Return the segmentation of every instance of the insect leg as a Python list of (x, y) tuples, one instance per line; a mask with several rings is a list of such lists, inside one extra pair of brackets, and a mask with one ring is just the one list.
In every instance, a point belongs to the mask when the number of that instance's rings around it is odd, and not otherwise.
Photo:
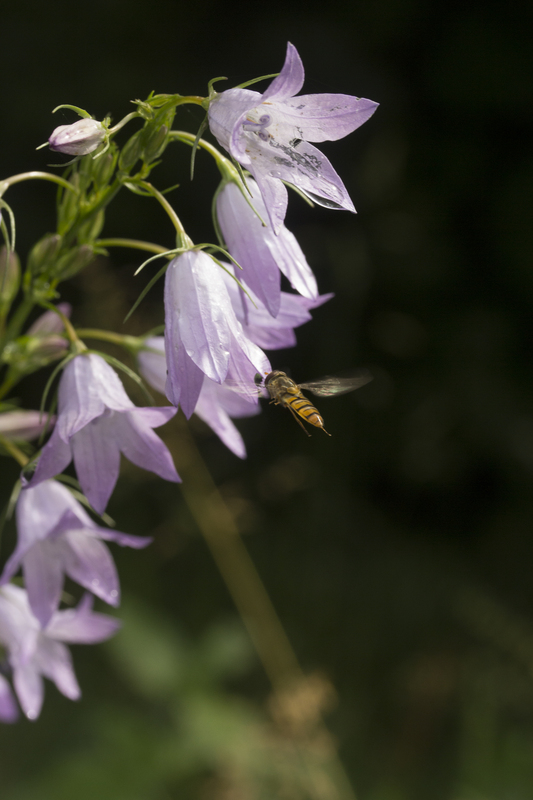
[(311, 437), (311, 435), (307, 430), (303, 424), (299, 417), (293, 410), (290, 405), (286, 405), (286, 406), (289, 410), (295, 419), (304, 431), (308, 437)]

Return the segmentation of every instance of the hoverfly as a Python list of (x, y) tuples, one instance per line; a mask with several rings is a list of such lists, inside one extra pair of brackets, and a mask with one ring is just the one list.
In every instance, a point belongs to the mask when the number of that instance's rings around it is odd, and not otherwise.
[[(343, 394), (354, 390), (368, 383), (373, 378), (368, 372), (363, 370), (346, 377), (326, 376), (321, 379), (300, 384), (297, 384), (283, 372), (275, 370), (266, 375), (262, 384), (269, 394), (272, 404), (286, 406), (309, 437), (311, 435), (306, 429), (301, 420), (321, 429), (329, 436), (331, 435), (325, 430), (323, 418), (318, 411), (303, 394), (302, 389), (323, 397)], [(255, 380), (262, 378), (258, 373)]]

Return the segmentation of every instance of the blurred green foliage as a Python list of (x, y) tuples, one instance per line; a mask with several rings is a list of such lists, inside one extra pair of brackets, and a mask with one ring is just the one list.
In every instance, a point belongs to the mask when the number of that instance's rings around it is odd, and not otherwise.
[[(229, 75), (229, 85), (281, 68), (287, 38), (298, 47), (306, 69), (305, 92), (338, 91), (366, 96), (382, 103), (372, 120), (348, 139), (324, 147), (355, 201), (358, 217), (308, 208), (292, 197), (288, 220), (316, 272), (321, 290), (337, 293), (298, 334), (299, 348), (274, 355), (273, 364), (303, 381), (353, 366), (368, 366), (376, 379), (357, 393), (320, 404), (332, 440), (317, 434), (308, 441), (287, 413), (267, 406), (260, 417), (239, 423), (250, 452), (241, 464), (199, 423), (192, 423), (204, 457), (236, 519), (306, 673), (321, 670), (335, 687), (339, 703), (326, 719), (360, 800), (529, 800), (533, 795), (533, 448), (532, 307), (531, 7), (524, 3), (439, 4), (423, 0), (306, 4), (305, 13), (282, 6), (188, 6), (168, 0), (92, 3), (91, 8), (55, 3), (53, 17), (48, 6), (21, 0), (3, 11), (0, 175), (41, 167), (55, 158), (32, 152), (54, 126), (72, 120), (48, 115), (58, 103), (78, 103), (98, 116), (127, 114), (129, 100), (154, 90), (203, 93), (210, 77)], [(148, 552), (115, 554), (128, 600), (120, 610), (125, 629), (106, 647), (73, 649), (84, 698), (71, 704), (49, 686), (41, 720), (0, 730), (0, 780), (5, 800), (100, 797), (121, 800), (314, 798), (293, 745), (265, 705), (270, 689), (239, 628), (229, 596), (178, 490), (126, 465), (109, 510), (122, 530), (155, 537)], [(122, 320), (141, 289), (130, 256), (117, 251), (111, 263), (97, 262), (68, 287), (76, 324), (140, 332), (163, 321), (157, 288), (123, 329)], [(183, 183), (171, 196), (195, 241), (212, 239), (208, 208), (218, 178), (207, 159), (197, 158), (195, 183), (187, 183), (188, 156), (176, 150), (165, 173), (153, 173), (158, 188)], [(50, 188), (15, 188), (10, 199), (16, 212), (21, 258), (51, 226)], [(111, 210), (105, 232), (171, 242), (172, 232), (156, 208), (137, 198), (127, 198), (121, 210)], [(36, 407), (45, 381), (37, 375), (19, 388), (26, 407)], [(331, 776), (327, 754), (315, 744), (316, 786)], [(9, 495), (17, 470), (4, 458), (3, 498)], [(179, 124), (194, 131), (202, 118), (187, 110)], [(2, 556), (12, 548), (13, 531), (6, 530)], [(160, 432), (173, 444), (172, 425)]]

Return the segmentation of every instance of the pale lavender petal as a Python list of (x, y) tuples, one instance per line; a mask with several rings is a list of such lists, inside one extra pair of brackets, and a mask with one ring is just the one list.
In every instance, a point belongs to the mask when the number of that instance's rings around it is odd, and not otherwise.
[[(257, 138), (253, 153), (254, 157), (253, 165), (250, 169), (259, 185), (271, 217), (279, 218), (279, 210), (271, 206), (272, 200), (265, 195), (265, 184), (276, 183), (279, 187), (281, 181), (285, 181), (296, 186), (318, 204), (335, 209), (343, 208), (355, 213), (354, 206), (342, 181), (325, 155), (310, 143), (303, 141), (295, 143), (281, 143), (271, 139), (266, 143)], [(273, 189), (269, 184), (268, 188), (271, 193)]]
[(28, 664), (15, 666), (13, 670), (13, 683), (19, 702), (24, 713), (28, 719), (33, 720), (39, 716), (44, 697), (44, 688), (43, 681), (41, 676), (33, 665), (29, 663)]
[(63, 371), (58, 392), (58, 419), (55, 431), (60, 435), (64, 442), (68, 442), (71, 436), (105, 411), (105, 405), (100, 395), (98, 386), (94, 379), (91, 359), (90, 355), (78, 355), (68, 363)]
[(68, 441), (64, 441), (60, 434), (59, 428), (56, 427), (47, 443), (44, 447), (39, 458), (36, 469), (29, 484), (30, 487), (36, 487), (38, 484), (59, 474), (66, 468), (72, 459), (71, 447)]
[[(165, 342), (163, 336), (155, 336), (145, 339), (144, 345), (151, 350), (141, 350), (137, 355), (140, 373), (149, 385), (164, 395), (167, 376), (167, 368), (165, 356)], [(160, 352), (149, 352), (155, 350)]]
[(39, 664), (42, 674), (54, 682), (58, 690), (65, 696), (72, 700), (77, 700), (81, 695), (81, 691), (76, 678), (73, 668), (71, 654), (67, 647), (61, 643), (48, 638), (42, 637), (42, 642), (39, 651)]
[(103, 641), (113, 636), (121, 626), (121, 621), (108, 615), (92, 612), (93, 597), (87, 593), (75, 609), (65, 610), (56, 612), (46, 631), (47, 635), (54, 639), (60, 640), (64, 642), (90, 644)]
[(118, 577), (115, 565), (107, 546), (97, 539), (86, 535), (85, 531), (70, 531), (65, 534), (64, 539), (66, 545), (65, 552), (65, 571), (73, 580), (112, 606), (118, 606), (120, 602), (120, 589)]
[(318, 295), (318, 289), (316, 279), (294, 235), (282, 225), (276, 241), (272, 239), (268, 239), (268, 245), (276, 258), (280, 270), (288, 279), (294, 289), (306, 298), (315, 299)]
[[(261, 101), (262, 95), (258, 92), (249, 89), (233, 88), (216, 95), (209, 105), (208, 114), (210, 130), (222, 146), (236, 158), (236, 154), (232, 152), (232, 146), (237, 143), (239, 155), (239, 160), (247, 155), (240, 149), (239, 137), (241, 132), (243, 119), (245, 119), (247, 111), (258, 105)], [(243, 163), (250, 163), (249, 159)]]
[(55, 531), (59, 525), (66, 512), (72, 509), (71, 503), (75, 503), (74, 499), (68, 490), (56, 482), (51, 480), (42, 483), (35, 487), (30, 486), (22, 490), (17, 501), (16, 514), (18, 535), (16, 549), (7, 561), (0, 580), (0, 584), (4, 584), (15, 574), (27, 552), (38, 542), (43, 540)]
[(120, 468), (120, 451), (116, 436), (116, 425), (122, 415), (118, 412), (110, 412), (110, 416), (100, 417), (74, 435), (71, 440), (75, 466), (78, 478), (84, 493), (94, 509), (101, 514), (105, 509), (116, 484)]
[(251, 416), (260, 412), (258, 405), (254, 405), (244, 398), (223, 385), (221, 386), (205, 378), (203, 388), (195, 412), (217, 435), (226, 446), (236, 455), (241, 458), (246, 458), (246, 449), (242, 437), (230, 418), (230, 413), (234, 416)]
[(282, 225), (286, 215), (288, 203), (288, 192), (286, 187), (281, 180), (277, 180), (281, 175), (274, 176), (270, 174), (271, 169), (271, 165), (267, 159), (259, 159), (258, 163), (253, 162), (249, 167), (250, 172), (252, 173), (258, 185), (266, 207), (273, 230), (277, 235)]
[[(242, 268), (238, 275), (239, 280), (247, 285), (269, 310), (272, 316), (277, 316), (280, 304), (280, 274), (275, 252), (271, 252), (268, 241), (268, 237), (276, 238), (272, 230), (263, 226), (260, 218), (251, 207), (238, 186), (234, 183), (227, 183), (217, 197), (217, 216), (224, 239), (229, 251)], [(261, 216), (266, 222), (268, 213), (260, 198), (259, 188), (255, 182), (248, 181), (253, 200), (253, 204)]]
[(84, 530), (84, 534), (108, 541), (112, 541), (121, 546), (127, 546), (136, 549), (141, 549), (147, 546), (153, 541), (153, 537), (143, 537), (124, 533), (107, 528), (97, 527), (97, 528)]
[(251, 402), (257, 402), (258, 395), (255, 377), (258, 372), (263, 376), (272, 371), (269, 362), (267, 361), (268, 366), (264, 369), (258, 369), (247, 359), (243, 357), (235, 358), (232, 355), (228, 372), (228, 384), (237, 387), (241, 395), (248, 397)]
[[(63, 322), (58, 314), (53, 311), (45, 311), (28, 329), (25, 335), (34, 336), (39, 336), (56, 333), (61, 333), (64, 329)], [(63, 313), (66, 317), (70, 317), (72, 309), (71, 303), (61, 303), (57, 305), (57, 309)]]
[(126, 458), (138, 466), (153, 472), (166, 480), (174, 482), (181, 482), (168, 449), (162, 440), (144, 422), (135, 411), (120, 415), (114, 426), (114, 430), (117, 443)]
[(141, 421), (143, 425), (149, 426), (151, 428), (156, 428), (165, 424), (176, 415), (177, 411), (176, 407), (162, 406), (156, 407), (137, 407), (133, 410), (129, 412), (125, 412), (124, 415), (128, 417), (132, 416)]
[[(175, 405), (179, 405), (188, 420), (194, 411), (201, 389), (204, 377), (203, 373), (188, 356), (184, 347), (180, 345), (175, 356), (167, 360), (168, 372), (166, 387), (166, 394), (169, 400)], [(176, 352), (176, 348), (166, 345), (167, 352)], [(167, 337), (168, 326), (165, 326), (165, 337)]]
[(61, 546), (59, 542), (51, 542), (45, 540), (34, 545), (25, 556), (23, 562), (23, 568), (26, 588), (30, 605), (33, 613), (44, 629), (59, 606), (63, 585), (63, 578), (64, 564), (62, 558)]
[(231, 307), (220, 269), (211, 258), (202, 252), (187, 251), (172, 261), (167, 269), (165, 285), (165, 320), (172, 316), (176, 316), (180, 340), (188, 355), (201, 370), (213, 380), (220, 382), (226, 377), (229, 357), (231, 314)]
[(252, 341), (262, 348), (272, 350), (289, 348), (297, 345), (297, 340), (293, 328), (288, 327), (284, 328), (279, 326), (268, 328), (251, 324), (246, 327), (246, 334)]
[(242, 369), (248, 373), (251, 366), (258, 373), (265, 374), (271, 371), (271, 366), (269, 360), (263, 351), (258, 346), (248, 339), (244, 333), (241, 325), (238, 322), (239, 328), (235, 329), (234, 340), (237, 345), (232, 347), (232, 356), (231, 361), (234, 370), (238, 361), (243, 362)]
[(0, 721), (6, 723), (13, 723), (18, 719), (19, 715), (18, 708), (16, 703), (10, 686), (7, 680), (0, 673)]
[(289, 41), (287, 47), (285, 63), (280, 73), (272, 82), (262, 96), (262, 101), (282, 101), (298, 93), (304, 84), (304, 70), (302, 62), (296, 48)]
[(37, 437), (47, 425), (52, 426), (56, 418), (49, 419), (47, 414), (42, 414), (38, 411), (26, 410), (15, 410), (0, 414), (0, 433), (3, 437), (11, 440), (15, 440), (19, 439), (29, 441)]
[(287, 127), (285, 134), (288, 142), (295, 137), (312, 142), (333, 141), (344, 137), (358, 128), (372, 116), (379, 104), (367, 99), (348, 95), (325, 93), (321, 94), (303, 95), (287, 99), (276, 110), (284, 118), (283, 122)]
[(127, 410), (134, 407), (134, 404), (127, 395), (121, 380), (115, 371), (102, 357), (95, 354), (91, 354), (87, 357), (90, 359), (93, 379), (98, 388), (98, 392), (103, 402), (107, 408), (118, 411)]

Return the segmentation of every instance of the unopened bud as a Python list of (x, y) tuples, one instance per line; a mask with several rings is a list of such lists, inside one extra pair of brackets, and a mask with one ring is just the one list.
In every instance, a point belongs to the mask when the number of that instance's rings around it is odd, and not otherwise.
[(93, 119), (81, 119), (76, 122), (69, 125), (63, 125), (56, 128), (53, 132), (49, 139), (49, 145), (52, 150), (76, 156), (82, 156), (92, 152), (103, 142), (106, 137), (106, 130), (102, 123)]
[(20, 263), (17, 255), (13, 252), (8, 253), (6, 247), (2, 246), (0, 249), (0, 308), (4, 309), (9, 307), (17, 292), (20, 284)]
[(84, 244), (73, 248), (59, 259), (54, 266), (52, 274), (63, 280), (72, 277), (92, 262), (95, 256), (93, 249), (89, 244)]
[(14, 440), (22, 440), (29, 441), (39, 436), (43, 429), (53, 423), (54, 419), (49, 419), (47, 414), (42, 414), (38, 411), (17, 409), (0, 414), (0, 433), (5, 439)]

